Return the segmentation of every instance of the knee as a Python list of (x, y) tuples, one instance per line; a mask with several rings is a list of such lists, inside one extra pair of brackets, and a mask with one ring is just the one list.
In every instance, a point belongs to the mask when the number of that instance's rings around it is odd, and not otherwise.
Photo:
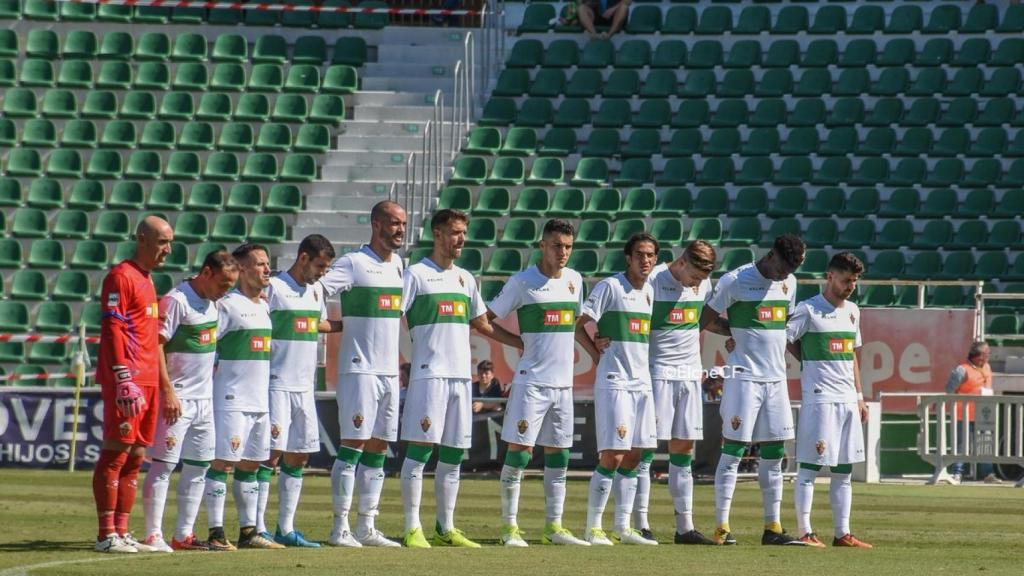
[(631, 5), (631, 0), (621, 0), (618, 6), (618, 10), (623, 13), (628, 12), (629, 8)]

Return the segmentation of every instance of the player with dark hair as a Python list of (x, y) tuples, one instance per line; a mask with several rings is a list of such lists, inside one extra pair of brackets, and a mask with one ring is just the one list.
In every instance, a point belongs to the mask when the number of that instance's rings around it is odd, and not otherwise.
[[(208, 542), (199, 541), (192, 531), (203, 498), (204, 479), (215, 452), (215, 426), (213, 410), (213, 377), (218, 328), (218, 301), (235, 285), (239, 272), (235, 260), (227, 251), (221, 250), (208, 253), (198, 275), (174, 288), (160, 300), (160, 347), (165, 359), (168, 378), (181, 404), (181, 416), (172, 424), (165, 418), (159, 420), (156, 435), (157, 442), (148, 449), (152, 463), (147, 473), (143, 489), (146, 529), (146, 544), (164, 552), (179, 550), (234, 549), (222, 534)], [(162, 537), (162, 521), (171, 474), (181, 459), (184, 463), (178, 486), (176, 529), (169, 547)]]
[[(341, 439), (331, 473), (334, 525), (327, 541), (329, 545), (354, 547), (367, 546), (395, 547), (400, 545), (384, 536), (374, 525), (385, 477), (383, 468), (389, 442), (397, 441), (399, 410), (399, 342), (404, 264), (396, 251), (401, 248), (406, 232), (406, 212), (398, 203), (381, 200), (370, 211), (371, 241), (358, 250), (342, 255), (320, 280), (327, 298), (340, 293), (341, 311), (346, 327), (342, 334), (338, 357), (338, 380), (336, 391)], [(359, 493), (357, 528), (352, 533), (348, 518), (355, 491)]]
[[(720, 314), (728, 314), (728, 330), (735, 341), (735, 349), (730, 353), (728, 364), (732, 371), (725, 381), (721, 406), (724, 444), (716, 472), (716, 506), (717, 526), (713, 539), (718, 544), (730, 545), (736, 543), (729, 526), (729, 516), (740, 461), (750, 442), (760, 443), (759, 481), (762, 492), (765, 521), (762, 545), (804, 544), (797, 539), (785, 533), (781, 525), (781, 504), (783, 488), (782, 463), (785, 441), (793, 438), (794, 431), (786, 378), (786, 321), (795, 309), (797, 284), (793, 272), (802, 264), (805, 246), (799, 238), (787, 233), (775, 239), (772, 249), (755, 263), (745, 265), (725, 274), (718, 282), (714, 294), (702, 311), (700, 323), (702, 328), (721, 322)], [(721, 325), (714, 330), (723, 333)]]
[[(329, 240), (320, 234), (311, 234), (300, 241), (297, 258), (289, 269), (271, 278), (266, 292), (272, 324), (272, 338), (270, 374), (270, 416), (271, 456), (266, 465), (271, 468), (281, 461), (278, 525), (273, 539), (282, 545), (300, 547), (320, 547), (317, 543), (306, 540), (303, 534), (294, 528), (294, 520), (302, 485), (303, 469), (310, 454), (320, 451), (319, 426), (314, 398), (319, 333), (341, 331), (341, 323), (328, 320), (323, 286), (318, 282), (334, 260), (335, 252)], [(259, 514), (259, 523), (263, 525), (263, 514)]]
[[(654, 545), (656, 541), (645, 539), (630, 524), (637, 484), (636, 470), (643, 449), (654, 449), (657, 445), (654, 404), (649, 366), (649, 339), (654, 292), (647, 279), (657, 260), (659, 242), (650, 234), (643, 232), (632, 235), (624, 247), (627, 270), (599, 282), (585, 302), (575, 328), (576, 338), (597, 366), (594, 386), (595, 424), (599, 460), (590, 482), (585, 540), (593, 545), (611, 545), (615, 541), (623, 544)], [(602, 516), (611, 493), (615, 493), (614, 526), (611, 540), (602, 528)], [(608, 347), (602, 351), (585, 329), (589, 322), (597, 323), (597, 334), (610, 340)]]
[(834, 528), (833, 547), (873, 548), (852, 535), (850, 529), (850, 513), (852, 501), (852, 465), (865, 459), (862, 423), (867, 421), (868, 413), (862, 392), (860, 372), (855, 350), (861, 346), (860, 308), (848, 299), (856, 289), (857, 282), (865, 267), (853, 253), (842, 252), (833, 256), (827, 268), (825, 288), (822, 293), (798, 304), (786, 328), (790, 352), (802, 362), (801, 383), (802, 393), (797, 442), (798, 473), (794, 496), (800, 540), (809, 546), (826, 547), (813, 530), (810, 521), (815, 479), (822, 466), (830, 467), (830, 497)]
[(102, 449), (93, 475), (92, 486), (97, 509), (98, 529), (95, 551), (109, 553), (153, 552), (159, 549), (137, 542), (128, 531), (129, 519), (137, 491), (137, 477), (147, 449), (153, 442), (158, 415), (162, 414), (168, 424), (176, 422), (181, 414), (181, 405), (167, 375), (159, 340), (160, 325), (158, 300), (150, 272), (161, 265), (171, 250), (173, 230), (166, 221), (156, 216), (148, 216), (139, 223), (136, 232), (136, 247), (133, 257), (114, 266), (103, 281), (100, 299), (103, 312), (96, 378), (101, 387), (104, 404)]
[(527, 547), (527, 542), (518, 526), (517, 517), (522, 476), (536, 444), (542, 445), (544, 453), (544, 483), (546, 519), (542, 542), (547, 544), (588, 545), (562, 526), (569, 449), (572, 445), (574, 418), (572, 389), (575, 352), (574, 327), (584, 293), (583, 280), (579, 273), (566, 267), (572, 250), (576, 230), (568, 221), (553, 218), (545, 224), (540, 242), (541, 259), (537, 264), (513, 275), (496, 298), (488, 305), (488, 318), (506, 317), (515, 312), (525, 349), (516, 367), (504, 418), (501, 436), (508, 446), (500, 477), (503, 526), (501, 542), (508, 547)]

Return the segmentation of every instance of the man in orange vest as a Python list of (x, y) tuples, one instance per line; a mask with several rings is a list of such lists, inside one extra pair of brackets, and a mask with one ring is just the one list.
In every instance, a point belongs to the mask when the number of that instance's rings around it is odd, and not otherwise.
[[(971, 346), (967, 355), (967, 360), (953, 369), (946, 384), (946, 394), (977, 395), (992, 395), (992, 371), (988, 362), (990, 353), (989, 345), (983, 341), (974, 341)], [(958, 424), (958, 434), (962, 451), (969, 435), (973, 433), (973, 425), (975, 418), (975, 406), (973, 402), (957, 402)], [(994, 475), (992, 463), (978, 463), (977, 468), (977, 476), (982, 478), (987, 483), (998, 483), (999, 479)], [(950, 468), (954, 484), (960, 484), (963, 475), (964, 463), (958, 462)]]

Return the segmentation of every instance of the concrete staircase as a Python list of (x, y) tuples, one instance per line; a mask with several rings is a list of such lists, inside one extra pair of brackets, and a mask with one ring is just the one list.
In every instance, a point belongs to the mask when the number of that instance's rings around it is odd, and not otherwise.
[[(293, 228), (291, 241), (275, 247), (275, 255), (283, 262), (290, 262), (301, 239), (312, 232), (328, 236), (340, 253), (364, 243), (369, 239), (368, 214), (374, 203), (386, 198), (393, 183), (401, 190), (405, 180), (406, 163), (411, 153), (421, 151), (423, 132), (427, 123), (433, 116), (435, 91), (442, 90), (445, 102), (444, 117), (449, 119), (453, 102), (454, 68), (457, 61), (463, 59), (466, 29), (389, 27), (380, 32), (376, 61), (368, 63), (360, 70), (362, 91), (346, 98), (346, 105), (352, 108), (351, 118), (342, 123), (335, 150), (328, 153), (321, 171), (321, 179), (309, 186), (306, 198), (306, 208), (297, 218)], [(489, 80), (481, 77), (478, 66), (477, 80), (489, 85)], [(479, 34), (475, 31), (478, 52), (482, 47)]]

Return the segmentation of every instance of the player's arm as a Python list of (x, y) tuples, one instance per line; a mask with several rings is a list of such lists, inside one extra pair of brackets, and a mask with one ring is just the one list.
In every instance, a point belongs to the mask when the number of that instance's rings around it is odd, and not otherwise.
[(582, 314), (578, 319), (575, 328), (575, 340), (581, 345), (591, 358), (595, 364), (599, 363), (602, 350), (586, 330), (586, 325), (593, 320), (588, 314)]
[(792, 342), (787, 342), (787, 350), (790, 354), (794, 356), (798, 362), (802, 362), (801, 349), (799, 340)]
[(170, 382), (165, 353), (165, 345), (167, 341), (163, 335), (160, 335), (159, 374), (159, 381), (163, 403), (162, 411), (166, 423), (170, 425), (176, 422), (180, 416), (181, 412), (181, 404)]
[(863, 394), (859, 362), (856, 354), (854, 354), (853, 362), (854, 380), (855, 387), (858, 397), (858, 408), (862, 422), (868, 422), (868, 412)]
[(331, 320), (323, 320), (319, 321), (318, 330), (321, 333), (334, 333), (343, 331), (343, 320)]
[(508, 331), (499, 325), (490, 321), (496, 316), (489, 311), (478, 316), (470, 321), (470, 326), (481, 334), (498, 342), (521, 350), (525, 348), (521, 337)]
[(119, 274), (108, 275), (104, 282), (104, 291), (107, 295), (104, 314), (108, 321), (109, 330), (109, 345), (113, 361), (111, 367), (114, 379), (115, 397), (118, 410), (124, 416), (133, 417), (143, 412), (147, 406), (141, 388), (133, 382), (131, 364), (128, 353), (129, 347), (133, 346), (135, 337), (131, 328), (128, 309), (135, 294), (133, 284)]
[(720, 316), (719, 312), (707, 305), (705, 305), (702, 310), (700, 320), (699, 327), (701, 331), (706, 330), (724, 336), (731, 336), (731, 332), (729, 326), (728, 321)]

